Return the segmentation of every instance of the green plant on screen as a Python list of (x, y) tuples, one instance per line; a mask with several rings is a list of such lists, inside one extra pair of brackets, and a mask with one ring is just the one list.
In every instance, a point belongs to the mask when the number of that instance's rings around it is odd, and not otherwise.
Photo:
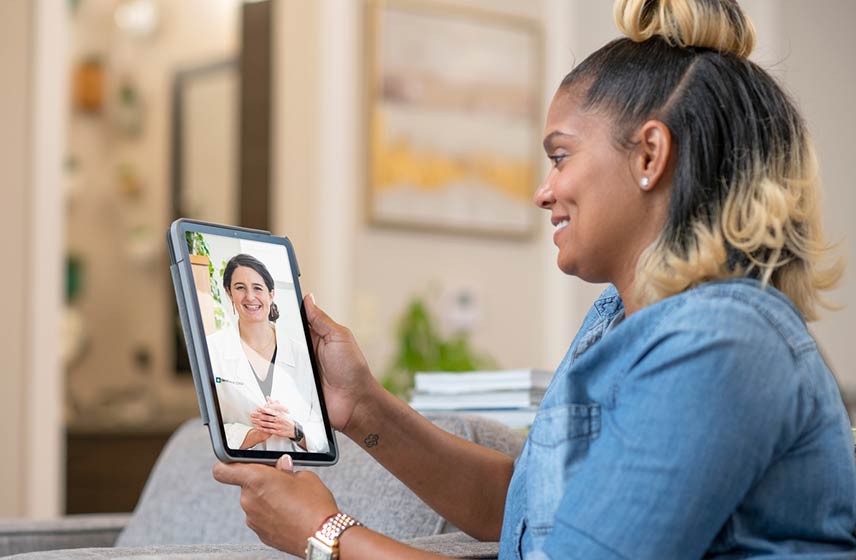
[[(226, 264), (225, 260), (221, 262), (220, 270), (215, 275), (215, 269), (211, 257), (210, 248), (200, 232), (186, 232), (185, 235), (189, 253), (194, 255), (203, 256), (208, 258), (208, 267), (212, 298), (214, 299), (217, 304), (214, 308), (215, 324), (217, 331), (228, 324), (223, 306), (221, 286)], [(216, 276), (219, 280), (214, 280)]]

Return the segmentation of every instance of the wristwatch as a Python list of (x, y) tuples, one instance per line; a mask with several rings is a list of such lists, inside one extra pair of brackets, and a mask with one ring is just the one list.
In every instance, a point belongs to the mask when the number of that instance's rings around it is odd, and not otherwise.
[(342, 533), (349, 528), (355, 526), (361, 526), (363, 525), (348, 515), (340, 512), (330, 517), (325, 521), (317, 532), (307, 540), (306, 553), (305, 560), (338, 560), (339, 556), (339, 539)]
[(304, 437), (304, 433), (302, 427), (298, 421), (294, 421), (294, 427), (295, 433), (294, 437), (288, 438), (294, 442), (299, 442)]

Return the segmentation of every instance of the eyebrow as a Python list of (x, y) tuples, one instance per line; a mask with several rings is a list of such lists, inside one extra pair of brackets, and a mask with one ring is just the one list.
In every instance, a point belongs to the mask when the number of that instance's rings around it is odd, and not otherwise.
[(575, 138), (575, 136), (571, 134), (559, 131), (553, 131), (544, 138), (543, 145), (545, 151), (549, 151), (550, 147), (554, 144), (555, 139), (560, 137), (569, 138)]
[[(252, 287), (265, 287), (263, 283), (250, 283), (249, 285)], [(245, 286), (247, 285), (243, 282), (238, 281), (233, 283), (236, 286)]]

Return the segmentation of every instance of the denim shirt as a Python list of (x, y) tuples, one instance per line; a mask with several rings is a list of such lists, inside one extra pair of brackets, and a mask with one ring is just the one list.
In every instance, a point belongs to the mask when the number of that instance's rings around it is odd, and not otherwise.
[(642, 309), (620, 322), (624, 308), (616, 290), (610, 286), (595, 303), (554, 376), (515, 467), (508, 492), (500, 546), (501, 559), (637, 559), (738, 558), (766, 554), (779, 558), (856, 558), (856, 470), (852, 435), (839, 390), (795, 306), (781, 293), (750, 279), (710, 282)]

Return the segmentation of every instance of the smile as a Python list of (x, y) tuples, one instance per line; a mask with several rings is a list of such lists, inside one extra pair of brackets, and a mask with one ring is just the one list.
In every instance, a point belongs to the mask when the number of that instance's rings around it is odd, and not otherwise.
[(260, 310), (262, 306), (259, 304), (245, 304), (243, 307), (249, 311), (256, 311)]
[(570, 219), (564, 219), (555, 224), (555, 227), (556, 231), (562, 230), (564, 228), (570, 223)]

